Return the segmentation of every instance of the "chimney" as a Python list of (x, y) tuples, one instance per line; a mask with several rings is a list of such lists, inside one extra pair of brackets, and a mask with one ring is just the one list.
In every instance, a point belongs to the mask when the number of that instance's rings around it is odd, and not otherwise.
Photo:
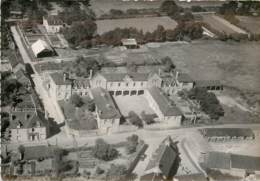
[(46, 120), (48, 120), (49, 114), (45, 109), (45, 113), (44, 116)]
[(159, 68), (158, 73), (160, 77), (161, 75), (161, 68)]
[(93, 75), (93, 71), (94, 70), (90, 69), (89, 78), (91, 80)]
[(176, 71), (176, 80), (178, 80), (179, 73), (180, 72)]
[(65, 73), (63, 73), (63, 80), (66, 81), (67, 79), (67, 74)]

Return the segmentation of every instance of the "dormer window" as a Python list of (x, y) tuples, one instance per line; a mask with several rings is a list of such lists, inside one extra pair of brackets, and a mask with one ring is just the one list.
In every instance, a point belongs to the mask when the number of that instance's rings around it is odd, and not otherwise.
[(36, 129), (32, 128), (32, 132), (36, 131), (34, 130)]

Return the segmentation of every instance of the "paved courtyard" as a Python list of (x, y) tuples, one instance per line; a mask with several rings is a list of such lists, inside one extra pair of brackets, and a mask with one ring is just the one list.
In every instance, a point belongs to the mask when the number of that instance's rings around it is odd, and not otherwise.
[(133, 111), (139, 115), (140, 115), (142, 111), (145, 111), (146, 114), (155, 114), (151, 107), (150, 107), (148, 102), (144, 96), (145, 95), (141, 95), (137, 96), (114, 96), (114, 99), (122, 115), (127, 116), (130, 111)]

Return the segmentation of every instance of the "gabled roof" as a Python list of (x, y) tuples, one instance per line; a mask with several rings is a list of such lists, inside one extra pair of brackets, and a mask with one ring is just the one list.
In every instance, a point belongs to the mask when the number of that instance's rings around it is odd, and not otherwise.
[(202, 130), (203, 135), (207, 137), (224, 137), (228, 136), (233, 137), (252, 137), (254, 136), (254, 132), (249, 128), (206, 128)]
[(38, 54), (44, 51), (53, 51), (53, 49), (49, 46), (51, 45), (47, 44), (44, 40), (41, 39), (38, 39), (36, 42), (31, 45), (32, 50), (35, 56), (37, 57)]
[(237, 169), (243, 169), (251, 171), (260, 171), (260, 157), (256, 157), (243, 155), (239, 155), (231, 154), (231, 167)]
[(124, 46), (131, 45), (137, 45), (137, 43), (136, 39), (130, 38), (128, 39), (122, 39), (121, 41)]
[(99, 75), (103, 76), (108, 82), (119, 82), (123, 81), (127, 78), (129, 78), (133, 80), (134, 81), (147, 81), (149, 77), (149, 74), (147, 73), (100, 73)]
[(201, 87), (216, 86), (222, 86), (223, 84), (218, 80), (196, 80), (195, 82), (195, 86), (197, 87)]
[(70, 79), (66, 78), (64, 78), (65, 75), (64, 74), (59, 72), (55, 72), (55, 73), (50, 74), (51, 79), (55, 82), (56, 85), (68, 85), (72, 84), (72, 81)]
[(111, 96), (105, 89), (101, 88), (95, 88), (90, 90), (93, 96), (94, 100), (95, 103), (98, 110), (99, 117), (102, 119), (107, 119), (120, 118), (121, 116), (118, 109), (116, 107), (111, 97)]
[(177, 78), (179, 82), (188, 83), (193, 83), (194, 82), (193, 79), (188, 75), (190, 74), (184, 73), (179, 73), (178, 78)]
[(50, 16), (44, 18), (47, 20), (47, 21), (49, 25), (58, 25), (56, 26), (60, 25), (60, 26), (64, 24), (64, 21), (57, 15), (48, 15)]
[(57, 149), (57, 147), (53, 146), (49, 146), (41, 145), (39, 146), (33, 146), (25, 147), (24, 155), (24, 159), (27, 160), (35, 160), (39, 158), (52, 158), (54, 155), (54, 149)]
[(178, 156), (178, 150), (177, 146), (172, 140), (170, 136), (167, 137), (167, 138), (163, 140), (163, 141), (155, 151), (152, 156), (145, 170), (145, 172), (146, 174), (155, 173), (161, 174), (167, 178), (172, 177), (173, 171), (172, 169)]
[(23, 70), (20, 69), (20, 71), (19, 69), (16, 73), (15, 71), (15, 75), (18, 81), (19, 82), (24, 85), (28, 85), (31, 84), (29, 77), (25, 74)]
[(230, 163), (231, 157), (229, 153), (219, 152), (209, 152), (208, 156), (207, 154), (206, 164), (207, 168), (224, 169), (225, 169), (229, 170), (230, 168)]
[(159, 107), (159, 108), (164, 115), (165, 116), (180, 116), (182, 115), (179, 109), (172, 103), (168, 99), (157, 87), (151, 87), (153, 88), (149, 88), (148, 90), (150, 94)]

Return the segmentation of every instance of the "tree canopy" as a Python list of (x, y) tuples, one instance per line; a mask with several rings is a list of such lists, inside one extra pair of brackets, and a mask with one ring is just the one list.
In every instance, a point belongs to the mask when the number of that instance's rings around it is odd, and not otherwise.
[(119, 155), (118, 151), (109, 144), (107, 143), (102, 139), (97, 139), (94, 147), (92, 151), (92, 154), (97, 158), (101, 160), (108, 161), (115, 159)]

